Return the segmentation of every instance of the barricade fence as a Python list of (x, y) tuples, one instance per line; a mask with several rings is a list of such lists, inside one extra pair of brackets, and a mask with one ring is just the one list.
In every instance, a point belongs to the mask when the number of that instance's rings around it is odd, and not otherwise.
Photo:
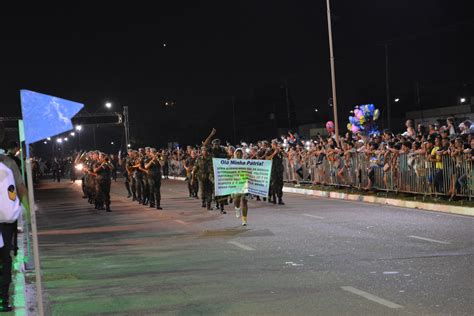
[[(453, 158), (447, 155), (442, 156), (442, 162), (431, 162), (425, 155), (402, 154), (398, 155), (388, 154), (377, 156), (372, 155), (368, 156), (364, 153), (354, 153), (349, 157), (328, 157), (324, 155), (319, 156), (309, 155), (303, 158), (295, 159), (284, 158), (284, 182), (306, 185), (321, 185), (341, 187), (349, 187), (364, 190), (372, 189), (389, 192), (398, 192), (425, 195), (451, 195), (454, 191), (457, 196), (467, 197), (471, 199), (474, 195), (474, 170), (469, 156), (461, 156)], [(169, 159), (168, 164), (169, 176), (186, 176), (182, 160)]]

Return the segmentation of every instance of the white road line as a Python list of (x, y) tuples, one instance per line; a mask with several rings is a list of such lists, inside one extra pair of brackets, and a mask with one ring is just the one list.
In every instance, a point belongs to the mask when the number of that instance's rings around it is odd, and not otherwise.
[(257, 250), (253, 248), (240, 243), (236, 241), (229, 241), (228, 243), (236, 246), (244, 250), (250, 251), (254, 251)]
[(315, 215), (307, 214), (303, 214), (304, 216), (320, 219), (324, 219), (324, 217), (317, 216)]
[(403, 308), (403, 306), (397, 304), (384, 299), (371, 294), (355, 288), (350, 286), (343, 286), (342, 289), (365, 298), (369, 300), (393, 309)]
[(189, 224), (188, 223), (181, 220), (174, 220), (174, 222), (185, 225)]
[(450, 242), (441, 241), (428, 238), (417, 236), (411, 235), (407, 237), (411, 238), (427, 241), (436, 243), (445, 244), (450, 244)]

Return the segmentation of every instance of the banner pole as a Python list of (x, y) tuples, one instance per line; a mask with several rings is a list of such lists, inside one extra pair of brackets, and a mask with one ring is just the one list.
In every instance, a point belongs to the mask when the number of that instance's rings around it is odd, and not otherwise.
[(34, 192), (32, 174), (31, 162), (30, 157), (29, 146), (30, 145), (26, 144), (26, 152), (27, 156), (26, 163), (26, 169), (28, 185), (28, 194), (30, 209), (30, 217), (32, 233), (33, 245), (34, 260), (35, 270), (36, 291), (37, 309), (38, 307), (37, 315), (44, 316), (43, 295), (42, 290), (42, 286), (41, 271), (39, 249), (37, 233), (36, 214), (35, 215), (36, 208), (34, 196)]

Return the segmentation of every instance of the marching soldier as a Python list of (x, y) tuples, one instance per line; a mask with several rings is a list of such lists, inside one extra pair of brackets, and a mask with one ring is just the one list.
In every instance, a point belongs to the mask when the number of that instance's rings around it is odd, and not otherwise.
[(149, 158), (150, 158), (144, 167), (144, 170), (146, 174), (146, 179), (148, 183), (149, 187), (149, 200), (150, 208), (154, 208), (156, 205), (156, 209), (161, 210), (163, 209), (160, 205), (161, 199), (161, 191), (160, 193), (161, 185), (161, 180), (162, 176), (161, 169), (162, 165), (160, 161), (160, 156), (156, 150), (153, 148), (149, 150)]
[(100, 153), (96, 167), (94, 168), (94, 172), (96, 175), (96, 185), (95, 189), (96, 193), (96, 201), (97, 209), (103, 210), (105, 203), (105, 208), (107, 212), (111, 212), (110, 205), (111, 202), (110, 199), (111, 175), (113, 170), (113, 166), (108, 157), (104, 153)]
[(193, 197), (198, 198), (198, 182), (195, 176), (194, 175), (193, 171), (196, 159), (196, 154), (194, 150), (190, 150), (189, 153), (189, 157), (185, 160), (184, 165), (184, 167), (186, 171), (186, 180), (188, 185), (189, 197)]
[(144, 192), (143, 172), (139, 169), (144, 167), (143, 166), (142, 164), (143, 160), (142, 159), (144, 155), (144, 149), (140, 148), (138, 152), (138, 154), (133, 167), (134, 169), (134, 176), (136, 184), (137, 199), (139, 204), (144, 204), (145, 199)]
[(201, 149), (201, 157), (197, 158), (193, 169), (193, 173), (199, 182), (199, 186), (201, 190), (202, 207), (207, 207), (208, 210), (212, 210), (211, 204), (212, 200), (213, 188), (213, 183), (214, 179), (213, 175), (212, 158), (207, 147), (203, 146)]

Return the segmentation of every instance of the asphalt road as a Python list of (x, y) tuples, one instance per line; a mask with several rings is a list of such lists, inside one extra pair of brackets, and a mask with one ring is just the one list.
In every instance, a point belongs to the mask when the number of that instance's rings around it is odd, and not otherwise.
[(113, 184), (112, 212), (96, 211), (81, 198), (80, 185), (66, 182), (60, 184), (46, 183), (40, 186), (36, 193), (39, 205), (38, 218), (40, 246), (48, 313), (56, 315), (474, 315), (474, 218), (462, 216), (289, 194), (285, 195), (286, 206), (277, 206), (255, 201), (250, 202), (249, 225), (243, 228), (229, 205), (227, 216), (202, 209), (198, 200), (188, 198), (184, 182), (168, 180), (162, 184), (162, 211), (140, 206), (125, 197), (123, 183)]

